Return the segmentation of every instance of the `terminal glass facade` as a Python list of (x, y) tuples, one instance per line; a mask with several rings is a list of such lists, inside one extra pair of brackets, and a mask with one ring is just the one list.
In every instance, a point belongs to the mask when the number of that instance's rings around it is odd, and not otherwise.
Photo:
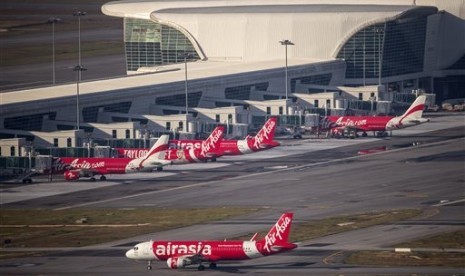
[[(156, 98), (155, 103), (158, 105), (182, 106), (185, 106), (186, 102), (186, 97), (185, 93), (181, 94), (177, 94), (166, 96), (161, 96)], [(199, 92), (189, 92), (188, 95), (188, 107), (198, 107), (199, 105), (200, 100), (202, 96), (202, 91), (197, 91)]]
[(57, 113), (55, 112), (49, 112), (47, 113), (41, 113), (29, 115), (10, 117), (4, 118), (4, 123), (5, 129), (27, 130), (30, 131), (41, 131), (44, 119), (44, 117), (48, 117), (49, 120), (55, 120)]
[(263, 82), (261, 83), (256, 83), (248, 85), (244, 85), (232, 87), (227, 87), (225, 90), (225, 97), (226, 99), (237, 100), (250, 100), (251, 98), (251, 93), (254, 91), (267, 91), (269, 84), (268, 82)]
[[(298, 81), (302, 84), (307, 84), (312, 85), (310, 84), (321, 85), (329, 85), (330, 82), (332, 77), (332, 73), (325, 73), (327, 74), (322, 74), (306, 76), (302, 77), (294, 78), (291, 79), (291, 93), (296, 93), (303, 92), (305, 91), (297, 91), (296, 89), (296, 85)], [(312, 92), (311, 89), (307, 89), (309, 90), (305, 92)], [(318, 92), (322, 92), (319, 88)]]
[(359, 31), (347, 41), (338, 54), (337, 58), (343, 59), (347, 62), (346, 78), (351, 79), (369, 79), (393, 76), (414, 73), (423, 71), (424, 50), (426, 29), (426, 17), (418, 18), (407, 18), (369, 26)]
[(124, 37), (127, 67), (127, 71), (136, 71), (141, 67), (147, 67), (163, 65), (184, 62), (184, 58), (183, 54), (186, 52), (191, 54), (189, 61), (201, 59), (186, 36), (179, 31), (171, 27), (153, 22), (154, 21), (132, 18), (124, 18)]

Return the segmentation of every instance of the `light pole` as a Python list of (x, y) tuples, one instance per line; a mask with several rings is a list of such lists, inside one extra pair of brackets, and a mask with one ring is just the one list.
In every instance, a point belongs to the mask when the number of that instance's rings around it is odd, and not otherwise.
[(187, 69), (187, 59), (192, 57), (193, 56), (189, 53), (185, 52), (181, 55), (183, 57), (185, 66), (185, 104), (186, 122), (186, 128), (185, 126), (186, 132), (189, 132), (188, 125), (188, 121), (187, 117), (188, 113), (188, 88)]
[[(289, 40), (285, 39), (287, 40), (284, 40), (280, 41), (281, 45), (284, 45), (285, 47), (285, 83), (286, 101), (288, 98), (288, 53), (287, 46), (290, 45), (294, 45), (294, 43)], [(285, 109), (287, 110), (287, 108)], [(287, 113), (287, 111), (285, 112)]]
[[(78, 11), (74, 13), (73, 16), (77, 16), (78, 18), (78, 60), (79, 58), (78, 66), (81, 66), (82, 62), (81, 64), (81, 26), (80, 28), (81, 16), (87, 15), (86, 14), (86, 12), (85, 12)], [(78, 77), (80, 81), (81, 79), (81, 70), (79, 70)]]
[[(382, 45), (384, 44), (384, 40), (385, 26), (384, 28), (378, 27), (379, 28), (375, 28), (375, 33), (377, 34), (378, 40), (378, 85), (381, 85), (381, 81), (382, 65)], [(383, 42), (381, 39), (381, 33), (383, 36)]]
[(52, 24), (52, 72), (53, 78), (52, 76), (53, 84), (54, 86), (56, 82), (55, 65), (55, 23), (57, 23), (62, 20), (61, 19), (56, 17), (52, 17), (48, 19), (47, 23)]
[(81, 74), (81, 71), (85, 71), (88, 70), (80, 65), (78, 65), (73, 68), (73, 71), (76, 71), (77, 73), (76, 81), (77, 87), (76, 93), (77, 91), (76, 98), (76, 117), (77, 115), (76, 122), (76, 130), (80, 130), (80, 118), (79, 99), (79, 86)]
[(288, 109), (287, 105), (288, 95), (288, 56), (287, 52), (288, 53), (287, 49), (288, 45), (294, 45), (294, 43), (287, 39), (285, 40), (280, 41), (281, 45), (284, 45), (285, 47), (285, 88), (286, 106), (286, 110), (285, 112), (286, 116), (286, 120), (287, 122)]

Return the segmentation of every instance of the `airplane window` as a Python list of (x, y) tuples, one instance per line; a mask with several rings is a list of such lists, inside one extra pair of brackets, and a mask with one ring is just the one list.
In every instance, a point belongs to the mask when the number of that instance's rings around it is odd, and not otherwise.
[(134, 247), (134, 250), (138, 250), (138, 247)]

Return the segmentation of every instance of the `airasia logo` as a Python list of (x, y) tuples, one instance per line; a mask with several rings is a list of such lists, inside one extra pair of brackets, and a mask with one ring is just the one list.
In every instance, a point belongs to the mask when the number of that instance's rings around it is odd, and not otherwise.
[(83, 159), (81, 163), (79, 163), (79, 159), (74, 159), (70, 164), (70, 165), (72, 168), (81, 169), (92, 169), (101, 168), (105, 167), (105, 161), (102, 161), (93, 163)]
[(174, 142), (170, 142), (168, 146), (169, 149), (201, 149), (201, 146), (202, 142), (185, 142), (178, 141)]
[(258, 149), (265, 139), (268, 140), (269, 140), (269, 136), (272, 132), (274, 129), (276, 124), (274, 120), (270, 120), (268, 124), (264, 125), (263, 127), (255, 137), (253, 147)]
[(53, 158), (52, 163), (52, 171), (58, 172), (65, 171), (70, 169), (70, 165), (65, 163), (61, 158)]
[(286, 231), (288, 227), (292, 220), (288, 217), (284, 217), (282, 221), (278, 221), (275, 225), (273, 231), (274, 229), (274, 231), (266, 235), (265, 240), (264, 249), (268, 251), (266, 252), (271, 252), (271, 246), (275, 244), (277, 240), (282, 241), (283, 239), (282, 234)]
[(212, 249), (211, 245), (206, 244), (204, 245), (201, 241), (196, 244), (187, 245), (185, 244), (173, 244), (169, 241), (166, 245), (162, 244), (157, 244), (154, 248), (154, 252), (156, 256), (173, 256), (193, 254), (211, 255)]
[(214, 132), (209, 136), (209, 137), (201, 146), (201, 156), (204, 157), (210, 152), (211, 148), (216, 148), (216, 146), (219, 140), (220, 140), (223, 133), (223, 131), (222, 130), (218, 130)]
[(79, 178), (79, 174), (78, 173), (70, 172), (72, 171), (68, 171), (63, 175), (65, 175), (65, 179), (68, 180), (77, 180)]
[(344, 117), (339, 117), (336, 122), (337, 125), (344, 126), (363, 126), (367, 124), (367, 120), (366, 119), (356, 120), (352, 120), (348, 118), (344, 121)]
[(331, 120), (326, 117), (323, 117), (320, 122), (320, 126), (324, 129), (333, 128), (337, 126), (337, 123), (332, 122)]

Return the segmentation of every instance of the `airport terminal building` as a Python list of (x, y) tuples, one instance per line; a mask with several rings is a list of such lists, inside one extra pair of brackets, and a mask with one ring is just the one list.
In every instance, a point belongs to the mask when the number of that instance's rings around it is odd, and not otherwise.
[[(462, 98), (465, 90), (465, 0), (357, 0), (337, 1), (332, 0), (196, 1), (125, 0), (110, 2), (101, 7), (105, 15), (123, 18), (127, 77), (78, 83), (79, 100), (76, 106), (76, 84), (72, 84), (2, 93), (2, 107), (0, 111), (0, 135), (5, 139), (24, 132), (43, 132), (66, 131), (52, 143), (58, 146), (63, 145), (62, 139), (70, 136), (75, 146), (97, 128), (108, 129), (99, 135), (113, 138), (137, 138), (151, 131), (170, 131), (174, 129), (194, 131), (207, 130), (206, 124), (225, 123), (233, 125), (260, 124), (267, 115), (301, 115), (312, 109), (331, 108), (335, 113), (350, 110), (366, 111), (366, 102), (409, 102), (412, 90), (420, 89), (435, 95), (438, 103), (447, 98)], [(81, 121), (83, 129), (75, 131), (77, 121)], [(377, 112), (388, 113), (382, 109)]]

